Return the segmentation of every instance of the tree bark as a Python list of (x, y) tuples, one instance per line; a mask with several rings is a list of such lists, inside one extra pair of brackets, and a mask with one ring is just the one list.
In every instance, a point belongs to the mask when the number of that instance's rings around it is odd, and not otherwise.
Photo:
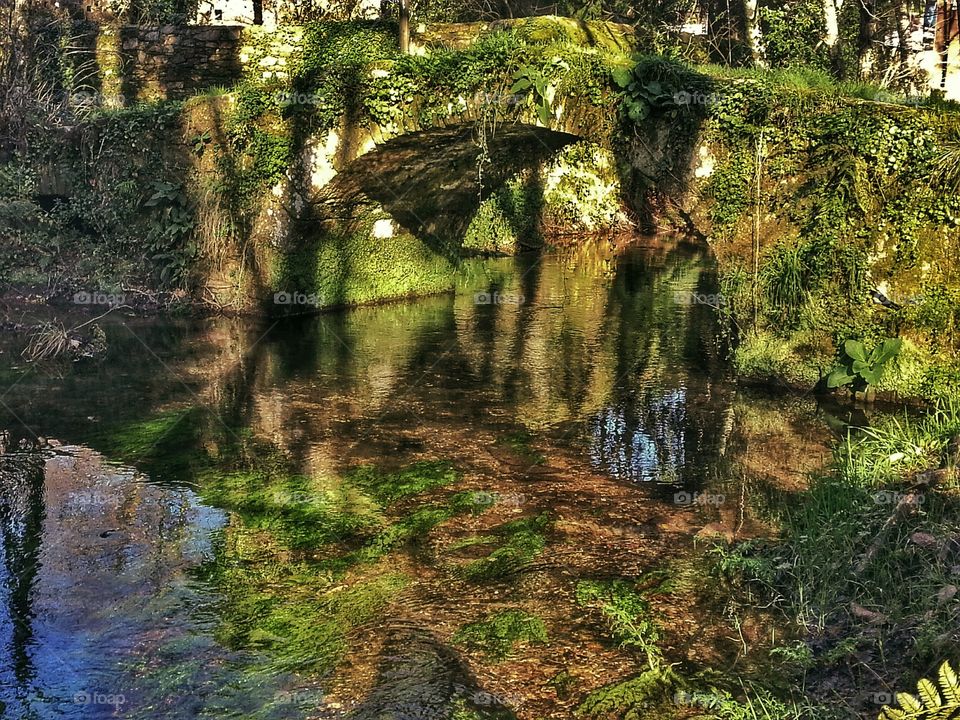
[(759, 4), (759, 0), (744, 0), (744, 11), (746, 31), (750, 47), (752, 61), (755, 66), (764, 67), (766, 66), (764, 49), (762, 42), (762, 32), (760, 27), (758, 14)]
[(876, 9), (875, 0), (859, 0), (859, 22), (858, 55), (859, 72), (861, 79), (870, 79), (876, 64), (874, 42), (877, 28)]
[(410, 23), (409, 0), (399, 0), (399, 41), (400, 51), (405, 54), (409, 54), (410, 38)]

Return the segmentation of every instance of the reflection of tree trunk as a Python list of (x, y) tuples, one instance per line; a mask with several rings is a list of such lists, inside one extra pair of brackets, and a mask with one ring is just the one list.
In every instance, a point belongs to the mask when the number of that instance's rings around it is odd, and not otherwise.
[(875, 69), (875, 51), (873, 46), (877, 28), (876, 9), (875, 0), (859, 0), (859, 23), (858, 56), (859, 74), (862, 79), (869, 79)]
[(0, 578), (7, 589), (7, 621), (11, 630), (11, 660), (17, 681), (26, 685), (35, 675), (30, 649), (33, 644), (33, 591), (39, 569), (43, 522), (46, 514), (44, 500), (44, 461), (39, 453), (0, 459), (0, 544), (3, 565), (0, 569)]
[(952, 33), (953, 19), (950, 3), (946, 0), (938, 0), (935, 39), (935, 47), (938, 53), (940, 74), (939, 81), (939, 87), (944, 89), (946, 80), (949, 46)]
[(896, 7), (898, 40), (898, 52), (900, 63), (905, 67), (909, 59), (908, 46), (910, 31), (909, 9), (906, 0), (899, 0)]

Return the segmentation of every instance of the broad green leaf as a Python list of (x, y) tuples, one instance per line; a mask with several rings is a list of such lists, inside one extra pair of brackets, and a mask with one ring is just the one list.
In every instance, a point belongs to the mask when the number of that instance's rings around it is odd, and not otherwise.
[(632, 80), (632, 74), (630, 70), (621, 68), (619, 68), (612, 71), (611, 76), (616, 85), (624, 89), (628, 87)]
[(844, 349), (847, 355), (852, 359), (857, 360), (866, 361), (866, 352), (863, 343), (855, 340), (847, 340), (844, 344)]
[(874, 384), (878, 382), (883, 375), (882, 368), (869, 368), (858, 371), (861, 378), (869, 384)]
[(834, 388), (849, 384), (855, 379), (855, 376), (850, 374), (845, 367), (839, 366), (830, 373), (827, 378), (827, 386), (830, 388)]
[(877, 355), (876, 363), (880, 364), (885, 363), (894, 357), (899, 353), (902, 346), (902, 338), (886, 339), (880, 347), (874, 350)]

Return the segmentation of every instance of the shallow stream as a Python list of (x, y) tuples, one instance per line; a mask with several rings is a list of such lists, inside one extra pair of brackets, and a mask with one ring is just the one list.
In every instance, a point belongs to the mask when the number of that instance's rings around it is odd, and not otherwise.
[(568, 718), (591, 691), (644, 670), (644, 650), (621, 642), (589, 590), (622, 580), (645, 599), (665, 656), (686, 667), (725, 669), (737, 657), (740, 641), (695, 575), (701, 539), (764, 533), (777, 508), (829, 454), (828, 416), (813, 401), (739, 390), (729, 378), (724, 339), (704, 298), (717, 292), (706, 257), (672, 242), (616, 253), (597, 249), (465, 264), (455, 294), (278, 321), (239, 319), (183, 320), (110, 316), (104, 323), (109, 345), (105, 358), (32, 366), (19, 358), (23, 338), (0, 338), (0, 429), (7, 428), (0, 463), (0, 702), (5, 718), (452, 718)]

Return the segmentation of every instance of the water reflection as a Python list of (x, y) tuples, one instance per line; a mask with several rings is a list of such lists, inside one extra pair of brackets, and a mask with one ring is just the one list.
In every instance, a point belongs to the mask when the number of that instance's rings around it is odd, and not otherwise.
[[(138, 469), (108, 468), (88, 450), (50, 455), (0, 456), (0, 529), (3, 539), (0, 601), (0, 696), (9, 717), (98, 717), (114, 709), (73, 702), (75, 692), (124, 693), (128, 716), (211, 717), (304, 717), (318, 705), (290, 676), (302, 668), (263, 659), (269, 649), (293, 644), (284, 633), (302, 621), (315, 628), (316, 601), (336, 585), (323, 552), (308, 555), (285, 539), (311, 537), (321, 512), (311, 505), (266, 515), (275, 498), (306, 494), (347, 502), (335, 480), (360, 463), (396, 464), (431, 455), (469, 461), (490, 447), (486, 439), (524, 430), (614, 479), (696, 489), (716, 463), (727, 432), (733, 390), (724, 378), (723, 351), (708, 307), (676, 301), (686, 292), (713, 292), (710, 266), (697, 250), (639, 248), (617, 257), (602, 248), (552, 256), (465, 263), (455, 295), (264, 324), (234, 319), (203, 321), (115, 321), (108, 327), (109, 355), (98, 363), (82, 363), (53, 374), (32, 370), (5, 388), (5, 402), (17, 416), (0, 414), (0, 427), (86, 445)], [(431, 658), (453, 658), (433, 675), (446, 687), (469, 682), (451, 648), (421, 630)], [(256, 507), (242, 503), (274, 482), (264, 464), (305, 481), (279, 486)], [(382, 690), (354, 709), (356, 718), (390, 705)], [(354, 617), (356, 610), (328, 603), (321, 612)], [(382, 660), (375, 663), (384, 678), (397, 676)], [(289, 703), (290, 691), (304, 700), (303, 707)], [(266, 682), (250, 668), (269, 668)], [(218, 686), (212, 698), (197, 689)]]

